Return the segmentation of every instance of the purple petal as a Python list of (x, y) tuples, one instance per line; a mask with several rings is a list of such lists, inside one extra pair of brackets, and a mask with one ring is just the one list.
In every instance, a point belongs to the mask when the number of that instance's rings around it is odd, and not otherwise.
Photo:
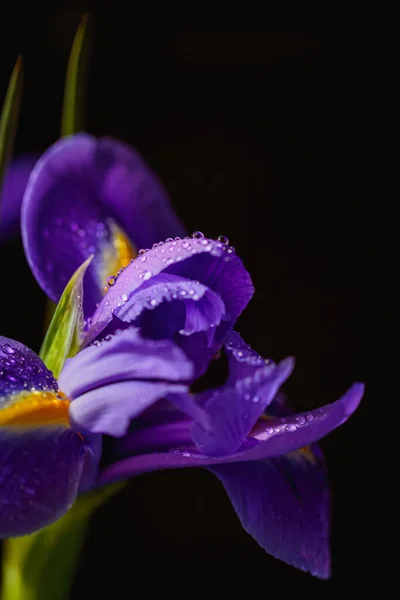
[[(182, 350), (170, 340), (147, 340), (142, 338), (135, 328), (130, 328), (106, 337), (102, 342), (97, 341), (92, 345), (84, 349), (71, 359), (67, 360), (59, 378), (60, 388), (72, 399), (94, 389), (107, 385), (133, 379), (145, 379), (175, 381), (186, 381), (191, 379), (193, 374), (193, 365)], [(110, 402), (116, 403), (118, 399), (110, 398)]]
[(311, 459), (299, 451), (282, 457), (261, 461), (217, 466), (210, 469), (222, 482), (244, 529), (270, 554), (297, 568), (307, 571), (316, 576), (324, 579), (330, 577), (329, 534), (330, 507), (329, 492), (323, 462), (315, 457)]
[[(125, 293), (121, 295), (119, 305), (114, 311), (114, 316), (125, 322), (133, 322), (143, 330), (144, 336), (153, 338), (170, 337), (178, 332), (184, 335), (190, 335), (197, 332), (207, 330), (219, 324), (225, 312), (224, 304), (220, 297), (202, 284), (178, 276), (161, 273), (145, 282), (129, 296)], [(144, 313), (150, 311), (150, 314), (144, 314), (142, 320), (138, 318)], [(174, 303), (184, 303), (184, 307), (178, 306)], [(171, 310), (171, 303), (175, 304)], [(165, 303), (170, 304), (166, 308)]]
[(79, 134), (59, 141), (46, 151), (36, 165), (30, 178), (23, 202), (21, 221), (25, 252), (34, 275), (44, 290), (54, 301), (58, 300), (66, 284), (78, 266), (91, 254), (96, 255), (85, 278), (84, 308), (86, 314), (92, 314), (96, 304), (102, 297), (107, 275), (114, 275), (116, 266), (126, 266), (133, 255), (124, 231), (139, 248), (144, 241), (156, 241), (160, 232), (166, 233), (169, 224), (172, 230), (180, 233), (182, 228), (170, 209), (169, 202), (156, 178), (136, 152), (113, 140), (98, 140), (86, 134)]
[(50, 371), (47, 369), (41, 359), (31, 350), (21, 343), (5, 337), (0, 336), (0, 410), (4, 404), (9, 402), (13, 395), (25, 390), (30, 392), (35, 390), (42, 391), (46, 390), (56, 392), (58, 388), (57, 382)]
[(70, 508), (77, 495), (85, 460), (85, 451), (84, 444), (79, 436), (71, 430), (46, 428), (21, 431), (0, 428), (0, 538), (27, 535), (54, 522)]
[(324, 437), (345, 422), (358, 407), (364, 392), (364, 384), (356, 383), (336, 402), (314, 410), (288, 417), (260, 420), (250, 434), (249, 439), (254, 441), (254, 446), (237, 454), (238, 459), (251, 460), (282, 455), (307, 446)]
[(28, 155), (14, 159), (8, 168), (2, 183), (0, 194), (0, 240), (4, 241), (19, 233), (20, 223), (20, 216), (22, 200), (30, 174), (37, 159), (36, 157)]
[(192, 430), (193, 441), (204, 455), (219, 456), (234, 454), (241, 446), (257, 421), (276, 394), (279, 388), (290, 375), (294, 366), (294, 359), (288, 358), (277, 365), (273, 364), (267, 365), (262, 361), (263, 366), (253, 370), (253, 375), (234, 383), (230, 382), (215, 391), (203, 406), (209, 417), (211, 428), (206, 430), (201, 424), (195, 423)]
[(122, 437), (127, 431), (131, 420), (157, 401), (169, 393), (184, 394), (188, 390), (187, 386), (176, 384), (160, 382), (126, 381), (103, 386), (78, 396), (70, 405), (70, 415), (72, 426), (77, 430), (89, 431), (93, 433), (101, 433), (116, 437)]
[(202, 238), (200, 239), (188, 239), (166, 242), (150, 250), (133, 261), (119, 276), (94, 314), (88, 339), (92, 339), (112, 320), (115, 309), (121, 301), (121, 297), (126, 295), (130, 297), (141, 285), (162, 273), (166, 273), (199, 282), (220, 296), (225, 306), (225, 311), (232, 325), (251, 299), (254, 290), (250, 277), (241, 260), (232, 249), (217, 241)]

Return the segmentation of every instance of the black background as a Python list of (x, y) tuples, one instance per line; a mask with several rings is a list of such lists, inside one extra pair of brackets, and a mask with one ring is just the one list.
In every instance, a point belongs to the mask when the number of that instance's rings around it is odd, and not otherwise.
[[(262, 354), (278, 359), (290, 354), (297, 358), (297, 368), (285, 388), (293, 407), (301, 411), (336, 400), (353, 381), (366, 381), (367, 391), (361, 407), (348, 423), (321, 442), (328, 462), (333, 493), (332, 555), (333, 579), (323, 583), (270, 557), (243, 531), (219, 482), (205, 470), (152, 473), (132, 482), (128, 489), (99, 510), (93, 519), (72, 596), (78, 600), (108, 593), (117, 598), (195, 596), (225, 591), (222, 595), (255, 598), (294, 583), (324, 595), (364, 581), (377, 582), (381, 575), (374, 538), (379, 521), (371, 497), (380, 458), (372, 441), (376, 413), (384, 409), (379, 364), (384, 354), (383, 326), (384, 308), (383, 282), (389, 199), (395, 197), (395, 123), (399, 105), (397, 90), (399, 49), (394, 28), (368, 23), (321, 21), (155, 23), (108, 10), (95, 15), (93, 46), (87, 102), (87, 129), (95, 135), (115, 135), (138, 149), (163, 179), (178, 212), (190, 230), (202, 230), (208, 236), (227, 235), (240, 253), (254, 280), (257, 293), (237, 326), (247, 341)], [(3, 17), (0, 28), (0, 99), (4, 93), (17, 53), (24, 52), (25, 88), (16, 151), (40, 153), (58, 137), (65, 67), (80, 11), (70, 9), (54, 14)], [(3, 309), (0, 315), (0, 334), (18, 339), (38, 351), (43, 330), (44, 297), (28, 270), (19, 240), (0, 249)]]

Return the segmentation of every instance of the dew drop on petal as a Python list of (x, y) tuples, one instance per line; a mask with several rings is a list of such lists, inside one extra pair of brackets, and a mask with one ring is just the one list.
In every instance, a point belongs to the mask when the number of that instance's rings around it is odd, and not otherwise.
[(192, 234), (192, 238), (197, 239), (199, 239), (204, 238), (204, 234), (200, 231), (196, 231)]
[(114, 276), (110, 276), (107, 281), (108, 285), (112, 287), (114, 284), (115, 286), (116, 280), (117, 278)]
[(124, 302), (126, 302), (128, 299), (128, 295), (125, 293), (124, 292), (121, 296), (121, 300)]
[(229, 244), (229, 240), (226, 236), (222, 235), (221, 235), (217, 238), (219, 242), (220, 242), (226, 246), (230, 245)]
[(150, 279), (152, 276), (152, 272), (150, 271), (145, 271), (145, 273), (143, 275), (143, 279), (146, 280)]

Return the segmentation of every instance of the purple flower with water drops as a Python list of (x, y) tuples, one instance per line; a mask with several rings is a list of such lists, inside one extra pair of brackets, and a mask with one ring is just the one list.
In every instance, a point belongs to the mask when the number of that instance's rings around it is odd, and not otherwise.
[[(268, 553), (324, 579), (329, 576), (329, 495), (323, 458), (314, 443), (347, 420), (357, 407), (363, 394), (363, 385), (355, 384), (337, 402), (309, 412), (291, 416), (278, 391), (292, 371), (295, 362), (290, 357), (276, 364), (257, 355), (232, 328), (254, 292), (251, 280), (239, 257), (226, 239), (210, 240), (198, 233), (192, 239), (171, 239), (141, 254), (116, 278), (97, 309), (86, 333), (88, 346), (66, 362), (57, 383), (27, 348), (12, 362), (4, 348), (1, 355), (2, 407), (0, 414), (0, 442), (7, 451), (0, 467), (1, 486), (12, 475), (16, 482), (12, 503), (6, 492), (0, 512), (1, 534), (10, 536), (10, 523), (20, 528), (29, 522), (30, 531), (44, 525), (43, 513), (49, 523), (66, 510), (80, 489), (109, 483), (162, 468), (207, 467), (221, 480), (243, 525)], [(224, 385), (195, 395), (190, 388), (220, 350), (227, 354), (230, 374)], [(101, 434), (116, 437), (114, 461), (105, 468), (99, 468)], [(58, 487), (58, 475), (53, 466), (60, 459), (60, 474), (71, 486), (60, 483), (61, 499), (51, 498), (49, 488)], [(22, 360), (26, 352), (46, 379), (35, 379)], [(27, 456), (37, 456), (33, 472)], [(21, 346), (6, 340), (14, 353)], [(40, 443), (45, 452), (34, 449)], [(31, 402), (30, 394), (35, 394), (35, 403)]]
[(86, 317), (90, 316), (103, 296), (108, 276), (127, 265), (139, 248), (146, 248), (168, 235), (184, 235), (184, 228), (172, 209), (167, 193), (159, 179), (137, 152), (122, 142), (107, 138), (97, 139), (88, 134), (80, 133), (58, 141), (42, 155), (33, 168), (34, 157), (16, 161), (10, 168), (4, 183), (0, 207), (0, 240), (15, 232), (21, 210), (21, 228), (25, 252), (32, 271), (40, 286), (54, 302), (58, 301), (69, 279), (80, 265), (93, 253), (94, 257), (85, 279), (85, 295), (84, 308)]

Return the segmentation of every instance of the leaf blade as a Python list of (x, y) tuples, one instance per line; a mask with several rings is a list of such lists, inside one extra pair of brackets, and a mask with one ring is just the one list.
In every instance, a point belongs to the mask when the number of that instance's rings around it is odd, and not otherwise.
[(61, 137), (71, 135), (84, 129), (84, 109), (83, 109), (85, 90), (86, 77), (85, 76), (88, 59), (88, 26), (89, 14), (85, 13), (82, 17), (76, 32), (73, 42), (68, 62), (65, 84), (61, 125)]
[(75, 272), (69, 281), (63, 293), (55, 311), (41, 348), (39, 354), (45, 364), (53, 373), (57, 379), (67, 357), (71, 355), (71, 347), (75, 353), (78, 349), (77, 339), (77, 332), (82, 316), (83, 278), (93, 256), (92, 254)]

